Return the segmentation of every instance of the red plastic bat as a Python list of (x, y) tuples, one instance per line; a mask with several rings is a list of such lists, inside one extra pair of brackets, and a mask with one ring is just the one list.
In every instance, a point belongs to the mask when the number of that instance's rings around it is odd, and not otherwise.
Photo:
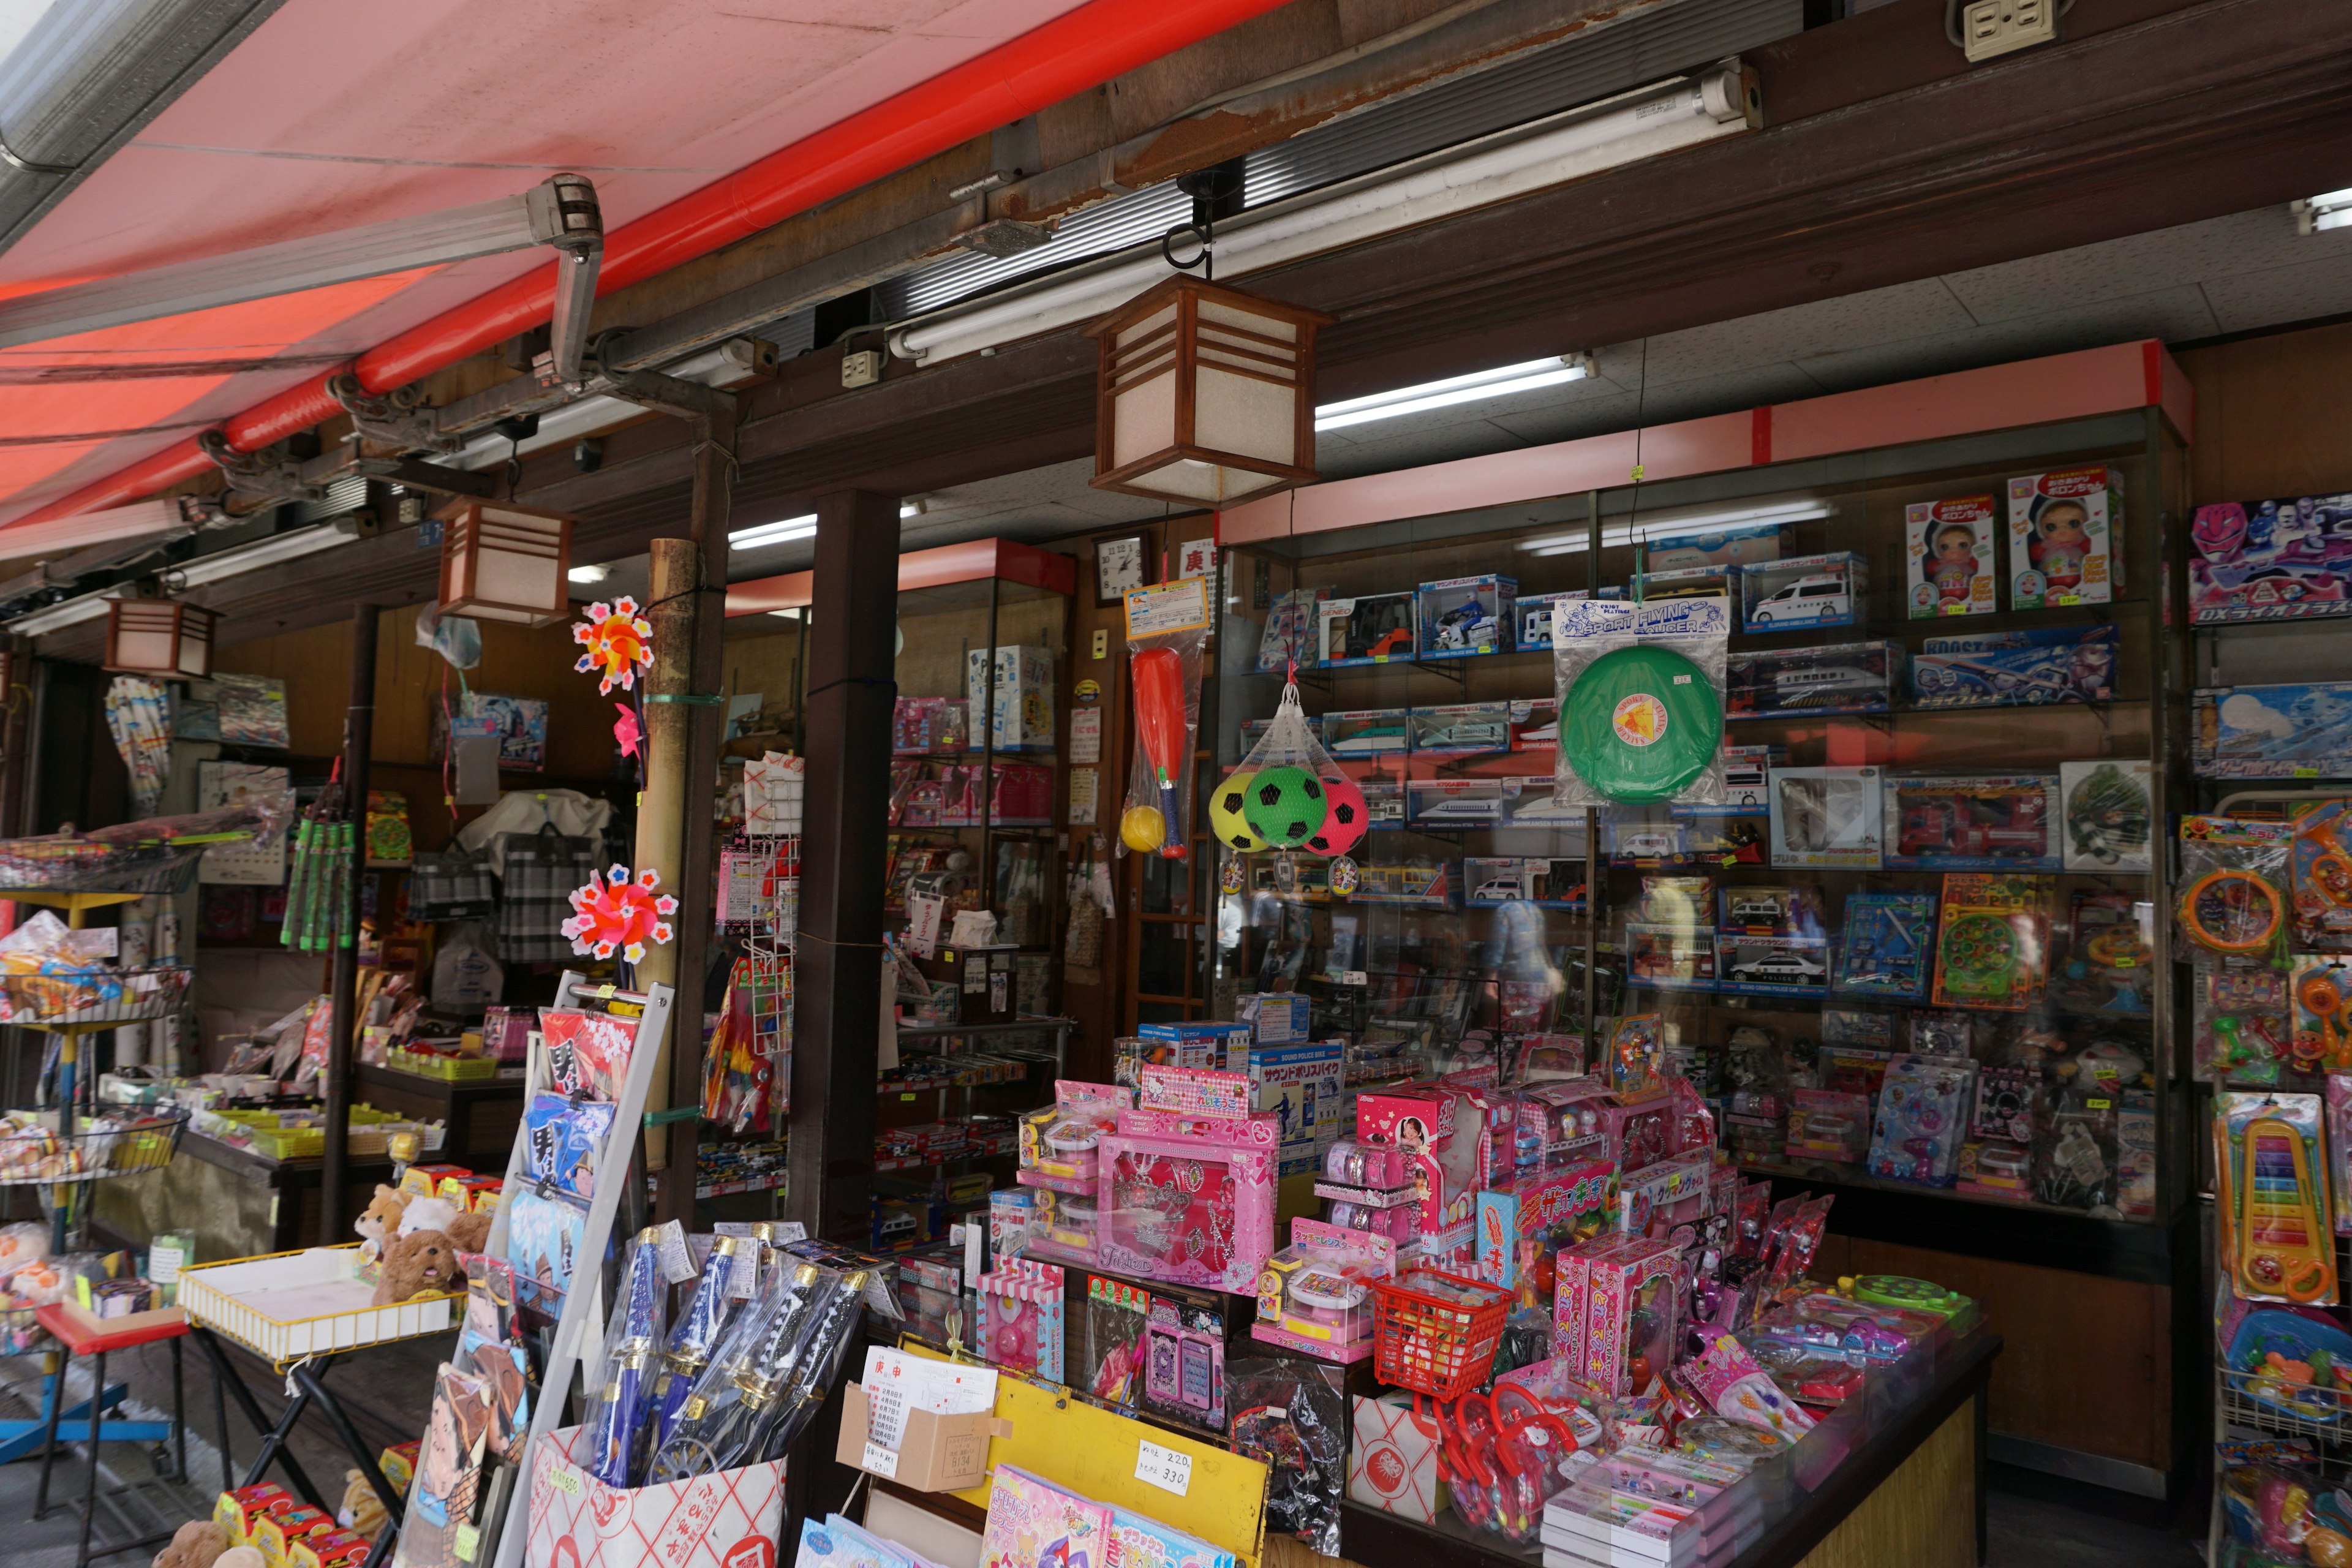
[(1175, 649), (1151, 647), (1136, 652), (1131, 660), (1139, 736), (1160, 792), (1160, 808), (1167, 826), (1167, 838), (1160, 852), (1166, 858), (1181, 858), (1187, 848), (1177, 828), (1177, 771), (1184, 766), (1185, 700), (1182, 663)]

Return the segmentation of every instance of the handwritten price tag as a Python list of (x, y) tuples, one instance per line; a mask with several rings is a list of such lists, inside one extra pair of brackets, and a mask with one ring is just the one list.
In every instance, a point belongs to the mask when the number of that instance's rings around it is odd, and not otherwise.
[(886, 1479), (895, 1479), (899, 1457), (897, 1451), (868, 1441), (864, 1446), (860, 1468)]
[(1182, 1497), (1188, 1494), (1193, 1462), (1192, 1457), (1146, 1440), (1139, 1443), (1139, 1459), (1134, 1473), (1134, 1479)]

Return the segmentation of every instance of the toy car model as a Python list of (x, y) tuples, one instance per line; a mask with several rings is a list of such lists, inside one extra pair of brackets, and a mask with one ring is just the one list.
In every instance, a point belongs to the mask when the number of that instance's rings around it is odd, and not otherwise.
[(1845, 577), (1833, 574), (1807, 576), (1785, 586), (1754, 605), (1747, 616), (1749, 629), (1756, 630), (1777, 626), (1810, 625), (1823, 620), (1845, 621), (1852, 616), (1852, 602)]
[(1974, 858), (2007, 857), (2037, 860), (2048, 851), (2048, 833), (2041, 818), (2041, 798), (2034, 796), (2020, 799), (2012, 820), (2007, 825), (1985, 823), (1950, 801), (1929, 802), (1906, 810), (1896, 852), (1903, 857), (1947, 855)]
[(1439, 648), (1457, 648), (1477, 647), (1483, 641), (1491, 646), (1496, 621), (1474, 596), (1454, 609), (1446, 612), (1439, 618), (1433, 646)]
[(1826, 967), (1791, 951), (1778, 951), (1733, 965), (1729, 973), (1738, 978), (1758, 981), (1799, 981), (1826, 976)]
[(1392, 658), (1400, 654), (1411, 654), (1414, 639), (1409, 627), (1391, 630), (1382, 635), (1367, 651), (1365, 657), (1376, 658)]
[(1517, 876), (1503, 876), (1490, 879), (1479, 885), (1471, 894), (1471, 901), (1480, 903), (1517, 901), (1525, 896), (1522, 881)]
[(1616, 842), (1616, 854), (1622, 858), (1659, 858), (1676, 857), (1680, 852), (1679, 836), (1671, 830), (1635, 830), (1620, 835)]
[(1775, 923), (1782, 918), (1782, 909), (1779, 900), (1771, 898), (1736, 898), (1729, 904), (1728, 916), (1732, 921), (1739, 923)]

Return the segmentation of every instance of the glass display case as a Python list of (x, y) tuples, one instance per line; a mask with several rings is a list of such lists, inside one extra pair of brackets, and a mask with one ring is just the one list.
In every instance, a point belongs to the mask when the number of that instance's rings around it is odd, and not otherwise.
[[(1708, 1098), (1735, 1159), (1754, 1172), (2137, 1223), (2169, 1220), (2187, 1189), (2163, 823), (2187, 805), (2189, 664), (2159, 528), (2185, 516), (2183, 449), (2158, 415), (2134, 412), (1268, 541), (1230, 550), (1215, 747), (1221, 771), (1240, 763), (1276, 709), (1289, 665), (1333, 763), (1363, 788), (1371, 820), (1343, 896), (1326, 859), (1230, 851), (1214, 938), (1217, 1017), (1255, 991), (1307, 993), (1314, 1033), (1348, 1038), (1350, 1082), (1540, 1059), (1548, 1073), (1626, 1014), (1657, 1014), (1667, 1049)], [(1720, 696), (1722, 784), (1649, 805), (1583, 804), (1555, 789), (1562, 695), (1549, 632), (1563, 602), (1714, 596), (1728, 628)], [(1656, 705), (1603, 715), (1624, 744), (1647, 747), (1686, 721)]]

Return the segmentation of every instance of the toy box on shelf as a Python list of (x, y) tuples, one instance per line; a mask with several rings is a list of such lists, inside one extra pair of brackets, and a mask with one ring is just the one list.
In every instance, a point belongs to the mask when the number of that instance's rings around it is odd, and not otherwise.
[(1748, 815), (1769, 811), (1769, 773), (1773, 769), (1787, 766), (1788, 755), (1785, 745), (1727, 745), (1723, 748), (1724, 799), (1720, 804), (1704, 804), (1675, 807), (1676, 814), (1698, 816)]
[(1476, 1277), (1487, 1283), (1521, 1290), (1523, 1300), (1539, 1300), (1551, 1293), (1556, 1254), (1577, 1239), (1577, 1231), (1598, 1222), (1616, 1194), (1617, 1168), (1606, 1160), (1591, 1160), (1530, 1173), (1478, 1193), (1476, 1215)]
[(1274, 1115), (1280, 1131), (1277, 1176), (1311, 1173), (1341, 1131), (1343, 1047), (1339, 1039), (1246, 1047), (1229, 1055), (1228, 1068), (1252, 1081), (1252, 1110)]
[(1555, 699), (1513, 700), (1509, 705), (1510, 712), (1509, 749), (1514, 752), (1551, 751), (1558, 745), (1558, 704)]
[(2075, 871), (2145, 872), (2152, 868), (2154, 828), (2151, 764), (2146, 760), (2101, 758), (2062, 763), (2060, 770), (2063, 868)]
[(1515, 621), (1513, 608), (1517, 585), (1512, 577), (1488, 574), (1442, 580), (1421, 584), (1416, 591), (1414, 617), (1419, 626), (1419, 657), (1429, 659), (1450, 658), (1511, 651)]
[(1115, 1130), (1118, 1113), (1134, 1103), (1132, 1092), (1122, 1087), (1058, 1079), (1055, 1086), (1055, 1104), (1024, 1115), (1018, 1125), (1018, 1183), (1087, 1196), (1099, 1189), (1098, 1152), (1101, 1137)]
[(2046, 627), (1928, 637), (1910, 665), (1911, 688), (1915, 703), (1923, 709), (2105, 702), (2114, 699), (2119, 632), (2113, 625), (2082, 627)]
[(1517, 778), (1477, 778), (1415, 779), (1405, 782), (1408, 823), (1422, 827), (1469, 827), (1499, 826), (1510, 821), (1522, 792), (1523, 781)]
[(2042, 999), (2047, 981), (2048, 910), (2052, 879), (2046, 876), (1952, 873), (1945, 876), (1933, 994), (1934, 1005), (2022, 1012)]
[(2009, 608), (2018, 610), (2107, 604), (2123, 583), (2122, 535), (2124, 477), (2120, 469), (2102, 465), (2011, 478), (2008, 484)]
[(976, 1323), (977, 1349), (996, 1365), (1053, 1383), (1063, 1382), (1066, 1342), (1064, 1269), (1059, 1266), (1025, 1258), (999, 1258), (995, 1267), (974, 1283), (979, 1304)]
[(1846, 897), (1834, 989), (1843, 994), (1914, 1003), (1925, 1001), (1929, 988), (1937, 904), (1933, 895), (1916, 892), (1857, 891)]
[(2326, 495), (2250, 502), (2224, 502), (2198, 508), (2192, 520), (2189, 594), (2192, 621), (2200, 625), (2352, 615), (2352, 495)]
[(1911, 619), (1987, 614), (1996, 610), (1995, 539), (2001, 530), (2000, 498), (1990, 494), (1911, 503), (1906, 512), (1906, 602)]
[(1317, 650), (1319, 664), (1327, 667), (1361, 665), (1412, 660), (1416, 655), (1414, 594), (1411, 591), (1323, 600), (1316, 607), (1318, 621)]
[(1528, 705), (1506, 701), (1491, 701), (1411, 709), (1412, 750), (1416, 753), (1464, 755), (1512, 750), (1513, 710)]
[(1281, 1132), (1276, 1116), (1250, 1110), (1255, 1088), (1246, 1074), (1148, 1068), (1139, 1071), (1139, 1106), (1118, 1112), (1118, 1130), (1101, 1140), (1098, 1252), (1102, 1266), (1135, 1276), (1236, 1292), (1254, 1291), (1261, 1265), (1273, 1249), (1274, 1192)]
[(2201, 777), (2241, 779), (2316, 779), (2352, 777), (2352, 682), (2320, 682), (2200, 689), (2194, 696), (2193, 767)]
[(1885, 799), (1885, 866), (1890, 868), (2057, 870), (2061, 863), (2058, 833), (2059, 776), (2052, 773), (2014, 775), (1894, 775), (1887, 780)]
[(1462, 1090), (1440, 1085), (1418, 1085), (1391, 1089), (1366, 1089), (1358, 1095), (1356, 1135), (1360, 1143), (1385, 1144), (1400, 1150), (1417, 1198), (1420, 1230), (1432, 1236), (1473, 1218), (1477, 1193), (1488, 1173), (1489, 1148), (1481, 1114)]
[(1782, 768), (1771, 771), (1769, 794), (1770, 854), (1774, 867), (1826, 867), (1862, 869), (1878, 868), (1882, 848), (1881, 773), (1876, 767)]
[(1520, 596), (1515, 600), (1513, 618), (1516, 624), (1515, 646), (1517, 651), (1549, 651), (1553, 646), (1552, 635), (1554, 606), (1559, 602), (1582, 600), (1588, 596), (1586, 590), (1580, 590)]
[(1371, 1280), (1394, 1275), (1396, 1244), (1386, 1237), (1303, 1217), (1292, 1220), (1292, 1243), (1269, 1258), (1259, 1280), (1254, 1338), (1333, 1362), (1354, 1363), (1370, 1356), (1372, 1328)]
[[(1224, 1299), (1203, 1291), (1152, 1286), (1143, 1334), (1142, 1406), (1158, 1414), (1222, 1435), (1225, 1426), (1225, 1344), (1237, 1325), (1229, 1321)], [(1254, 1270), (1246, 1293), (1255, 1293), (1258, 1269)], [(1267, 1255), (1272, 1251), (1269, 1227)]]
[(1055, 664), (1052, 650), (1034, 647), (998, 647), (993, 651), (993, 707), (990, 706), (992, 660), (988, 649), (973, 648), (966, 651), (966, 700), (971, 714), (989, 713), (988, 739), (996, 752), (1052, 752), (1055, 748)]
[(1352, 758), (1408, 752), (1411, 744), (1411, 710), (1400, 709), (1334, 711), (1323, 715), (1321, 737), (1328, 752), (1335, 757)]
[(1465, 905), (1489, 905), (1525, 901), (1547, 908), (1573, 910), (1584, 907), (1583, 862), (1576, 858), (1469, 858), (1464, 859), (1463, 883)]
[(1364, 865), (1359, 868), (1359, 884), (1352, 900), (1357, 902), (1444, 908), (1454, 901), (1454, 861), (1416, 861), (1382, 865)]
[(1905, 668), (1906, 651), (1902, 644), (1880, 640), (1790, 649), (1736, 651), (1728, 656), (1726, 717), (1737, 719), (1807, 716), (1815, 714), (1885, 712), (1891, 709)]
[(1716, 978), (1716, 930), (1628, 922), (1623, 929), (1628, 973), (1633, 984), (1668, 990), (1712, 990)]
[(1557, 1258), (1553, 1355), (1576, 1370), (1579, 1379), (1605, 1394), (1621, 1395), (1647, 1388), (1672, 1363), (1676, 1325), (1675, 1267), (1680, 1254), (1671, 1246), (1638, 1236), (1611, 1234), (1561, 1251)]
[(1746, 566), (1738, 574), (1744, 631), (1756, 632), (1856, 625), (1866, 612), (1868, 578), (1866, 558), (1853, 552), (1836, 552)]

